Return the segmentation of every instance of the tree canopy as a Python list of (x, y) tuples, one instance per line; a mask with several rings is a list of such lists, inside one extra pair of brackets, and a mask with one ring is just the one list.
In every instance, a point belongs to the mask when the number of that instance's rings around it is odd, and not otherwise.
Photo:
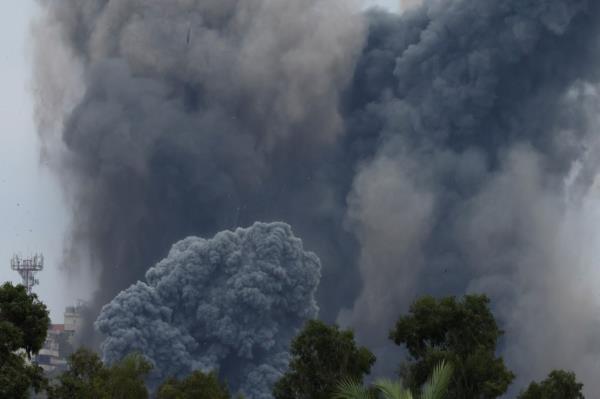
[(68, 362), (69, 368), (57, 378), (57, 382), (48, 388), (48, 399), (68, 399), (72, 398), (89, 399), (147, 399), (149, 395), (143, 379), (150, 371), (153, 366), (139, 354), (132, 354), (110, 367), (105, 366), (97, 354), (87, 349), (80, 349), (69, 357)]
[(182, 380), (178, 380), (174, 378), (169, 379), (160, 386), (157, 393), (157, 399), (229, 399), (230, 396), (226, 385), (220, 382), (216, 373), (213, 372), (206, 374), (200, 371), (195, 371), (187, 377)]
[(455, 370), (447, 395), (448, 399), (461, 399), (465, 398), (484, 399), (496, 398), (505, 393), (515, 375), (506, 368), (503, 359), (495, 354), (497, 342), (503, 333), (499, 328), (493, 315), (489, 308), (489, 298), (484, 295), (467, 295), (459, 302), (454, 296), (438, 299), (428, 296), (420, 298), (411, 305), (408, 315), (400, 317), (389, 336), (397, 345), (405, 345), (412, 359), (404, 368), (402, 373), (407, 384), (414, 390), (424, 384), (436, 364), (443, 360), (450, 362)]
[(369, 373), (371, 368), (375, 361), (375, 357), (367, 348), (357, 346), (353, 332), (349, 330), (340, 330), (338, 326), (330, 326), (320, 321), (310, 320), (298, 336), (291, 343), (291, 360), (288, 371), (275, 385), (273, 392), (275, 399), (330, 399), (336, 389), (339, 382), (348, 378), (362, 383), (363, 376)]
[(9, 345), (13, 347), (13, 351), (17, 348), (24, 350), (28, 357), (30, 357), (41, 349), (45, 340), (50, 321), (47, 308), (43, 303), (39, 301), (36, 294), (28, 294), (24, 286), (20, 285), (14, 286), (10, 283), (5, 283), (0, 288), (0, 322), (2, 326), (2, 334), (7, 334), (3, 338), (9, 337), (8, 341), (3, 341), (3, 349), (8, 349)]
[(37, 392), (44, 388), (45, 382), (42, 369), (34, 364), (29, 364), (26, 359), (37, 353), (41, 349), (46, 338), (47, 330), (50, 322), (46, 306), (40, 302), (35, 294), (28, 294), (25, 288), (21, 285), (14, 286), (10, 283), (5, 283), (0, 288), (0, 397), (19, 399), (28, 397), (29, 390), (33, 389)]
[(561, 370), (553, 370), (546, 379), (539, 383), (535, 382), (531, 383), (527, 389), (518, 396), (518, 399), (584, 399), (583, 392), (582, 394), (583, 384), (578, 382), (574, 373)]

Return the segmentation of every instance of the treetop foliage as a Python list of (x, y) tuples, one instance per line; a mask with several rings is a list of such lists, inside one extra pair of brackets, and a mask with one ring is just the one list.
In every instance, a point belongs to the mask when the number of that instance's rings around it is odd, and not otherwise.
[(217, 375), (213, 372), (206, 374), (200, 371), (195, 371), (183, 380), (179, 380), (172, 378), (165, 381), (159, 388), (157, 394), (157, 399), (229, 399), (230, 395), (226, 386), (220, 382)]
[(312, 320), (307, 322), (304, 328), (291, 344), (291, 360), (288, 371), (276, 384), (273, 391), (275, 399), (329, 399), (336, 390), (338, 383), (344, 379), (350, 378), (356, 381), (362, 382), (363, 376), (369, 373), (371, 368), (375, 361), (375, 357), (367, 348), (357, 346), (355, 341), (353, 332), (349, 330), (340, 330), (338, 326), (330, 326), (318, 320)]
[(40, 302), (35, 294), (28, 294), (25, 288), (21, 285), (14, 286), (10, 283), (5, 283), (0, 288), (0, 398), (22, 399), (28, 397), (31, 388), (38, 392), (44, 388), (45, 382), (42, 369), (34, 364), (28, 364), (25, 357), (29, 359), (41, 349), (46, 338), (47, 330), (50, 322), (46, 306)]
[(68, 358), (69, 369), (58, 377), (57, 382), (48, 388), (48, 399), (68, 399), (72, 398), (89, 399), (147, 399), (149, 395), (143, 379), (150, 372), (152, 365), (139, 354), (132, 354), (110, 367), (106, 366), (95, 352), (85, 349), (79, 349)]
[(400, 317), (389, 337), (397, 344), (406, 346), (413, 360), (405, 366), (402, 373), (405, 380), (414, 391), (424, 384), (436, 364), (444, 360), (453, 364), (455, 371), (448, 393), (448, 399), (456, 398), (493, 399), (505, 393), (515, 375), (507, 369), (502, 358), (495, 355), (496, 346), (503, 333), (499, 328), (489, 307), (490, 299), (484, 295), (466, 295), (461, 301), (453, 297), (438, 299), (428, 296), (420, 298), (411, 305), (408, 315)]
[(24, 286), (20, 285), (14, 286), (10, 283), (5, 283), (0, 288), (0, 333), (2, 338), (0, 350), (14, 351), (17, 349), (23, 349), (29, 358), (40, 350), (44, 343), (50, 322), (48, 311), (45, 305), (39, 301), (36, 294), (28, 294)]
[(480, 347), (494, 351), (498, 340), (504, 334), (498, 327), (494, 317), (489, 308), (490, 299), (484, 295), (466, 295), (462, 301), (457, 301), (456, 297), (447, 297), (438, 300), (430, 296), (424, 296), (413, 303), (410, 308), (408, 316), (400, 317), (390, 334), (390, 338), (398, 345), (405, 345), (414, 359), (422, 358), (433, 349), (441, 351), (451, 351), (461, 356), (465, 356), (471, 353), (474, 347)]
[(577, 382), (575, 373), (562, 370), (555, 370), (550, 373), (548, 377), (540, 383), (532, 382), (526, 390), (519, 395), (517, 399), (584, 399), (583, 392), (582, 394), (583, 384)]

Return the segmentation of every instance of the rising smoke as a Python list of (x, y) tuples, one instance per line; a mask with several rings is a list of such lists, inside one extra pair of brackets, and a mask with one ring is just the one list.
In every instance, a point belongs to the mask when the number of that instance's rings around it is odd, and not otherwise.
[[(354, 3), (339, 0), (157, 1), (45, 1), (46, 17), (36, 25), (36, 88), (38, 95), (38, 120), (46, 157), (63, 178), (75, 204), (71, 254), (85, 249), (99, 275), (96, 309), (142, 275), (177, 240), (188, 235), (210, 236), (221, 230), (262, 220), (286, 220), (323, 261), (323, 275), (318, 296), (322, 317), (355, 327), (361, 341), (380, 349), (394, 320), (416, 296), (426, 293), (441, 295), (478, 291), (489, 293), (507, 333), (502, 351), (521, 384), (556, 367), (575, 369), (590, 393), (599, 392), (600, 312), (598, 258), (600, 230), (598, 134), (600, 42), (600, 2), (589, 0), (427, 0), (399, 15), (379, 11), (362, 13)], [(394, 370), (399, 359), (391, 359), (383, 368)]]
[(357, 67), (348, 102), (348, 131), (352, 137), (377, 137), (375, 156), (359, 165), (348, 200), (347, 221), (360, 241), (361, 253), (360, 267), (363, 287), (352, 307), (342, 312), (339, 321), (357, 327), (360, 336), (377, 341), (373, 333), (390, 324), (414, 297), (426, 293), (438, 295), (475, 291), (490, 294), (507, 333), (503, 353), (519, 377), (516, 386), (558, 367), (573, 368), (584, 378), (589, 392), (600, 392), (600, 387), (592, 376), (600, 370), (591, 360), (600, 356), (597, 340), (600, 305), (594, 286), (600, 281), (590, 249), (598, 246), (593, 204), (599, 199), (595, 181), (597, 173), (598, 93), (599, 3), (583, 1), (432, 1), (399, 17), (383, 13), (372, 13), (367, 45)]
[(342, 300), (358, 287), (357, 274), (345, 268), (355, 256), (351, 236), (342, 229), (344, 193), (338, 180), (350, 185), (351, 171), (338, 175), (340, 159), (331, 159), (335, 142), (343, 133), (343, 120), (338, 109), (340, 93), (350, 80), (355, 58), (359, 55), (364, 34), (362, 20), (349, 0), (272, 1), (268, 0), (136, 1), (67, 0), (43, 2), (47, 14), (36, 26), (36, 89), (39, 93), (38, 117), (45, 155), (65, 179), (65, 186), (75, 200), (73, 232), (68, 250), (69, 256), (88, 256), (98, 276), (99, 290), (94, 301), (96, 310), (162, 258), (172, 243), (188, 235), (211, 236), (221, 230), (251, 224), (257, 220), (286, 220), (329, 267), (323, 281), (342, 286), (345, 292), (331, 297), (332, 306), (323, 306), (323, 312), (333, 319)]
[(183, 378), (195, 370), (211, 371), (216, 369), (234, 390), (240, 389), (249, 398), (270, 399), (271, 387), (287, 368), (289, 343), (306, 320), (316, 317), (318, 310), (314, 296), (320, 277), (320, 263), (315, 254), (303, 251), (302, 242), (293, 236), (290, 226), (283, 223), (256, 224), (249, 228), (222, 232), (209, 240), (193, 237), (187, 238), (174, 245), (168, 256), (146, 272), (147, 283), (138, 282), (122, 292), (101, 311), (95, 326), (107, 337), (102, 346), (104, 358), (109, 362), (118, 361), (130, 352), (142, 352), (155, 366), (156, 371), (152, 377), (152, 386), (171, 376)]

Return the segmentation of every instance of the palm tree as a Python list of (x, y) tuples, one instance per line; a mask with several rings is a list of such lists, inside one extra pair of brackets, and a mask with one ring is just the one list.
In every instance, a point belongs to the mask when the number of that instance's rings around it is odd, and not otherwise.
[[(334, 394), (333, 399), (414, 399), (412, 392), (408, 389), (404, 388), (401, 382), (387, 379), (380, 379), (375, 382), (372, 388), (365, 388), (361, 384), (351, 380), (346, 380), (341, 382), (338, 387), (338, 391)], [(434, 368), (431, 376), (421, 389), (421, 393), (418, 399), (443, 399), (449, 385), (453, 370), (452, 365), (443, 361)]]

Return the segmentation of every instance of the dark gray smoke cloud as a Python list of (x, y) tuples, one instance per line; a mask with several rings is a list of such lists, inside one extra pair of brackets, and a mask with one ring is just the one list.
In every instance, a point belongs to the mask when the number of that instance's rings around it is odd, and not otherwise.
[[(36, 88), (38, 95), (38, 121), (47, 159), (63, 177), (74, 202), (73, 250), (84, 248), (99, 276), (95, 305), (102, 306), (164, 255), (171, 243), (190, 234), (210, 236), (220, 230), (263, 220), (285, 220), (323, 260), (323, 278), (318, 296), (323, 318), (355, 326), (361, 340), (385, 355), (387, 330), (412, 299), (424, 293), (440, 295), (479, 291), (490, 293), (507, 334), (502, 351), (520, 379), (515, 386), (544, 375), (553, 367), (573, 368), (581, 376), (591, 394), (598, 392), (600, 301), (597, 297), (600, 227), (596, 177), (598, 173), (600, 3), (592, 0), (426, 0), (399, 16), (379, 11), (361, 15), (353, 4), (339, 0), (284, 1), (65, 1), (44, 1), (46, 16), (36, 27)], [(399, 358), (378, 362), (382, 369), (394, 370)]]
[(95, 325), (106, 337), (102, 347), (104, 359), (110, 362), (118, 361), (131, 352), (142, 353), (155, 364), (156, 371), (152, 377), (154, 386), (169, 376), (185, 377), (195, 370), (218, 371), (234, 390), (240, 389), (248, 398), (270, 399), (271, 387), (287, 368), (290, 341), (307, 320), (317, 317), (318, 309), (314, 296), (320, 279), (320, 261), (314, 253), (304, 251), (301, 240), (294, 236), (289, 225), (282, 223), (257, 223), (249, 228), (221, 232), (211, 239), (189, 237), (175, 244), (167, 257), (146, 272), (146, 282), (138, 282), (120, 293), (103, 308)]
[(125, 1), (43, 1), (45, 16), (35, 25), (37, 113), (46, 159), (59, 171), (73, 200), (74, 222), (67, 252), (73, 263), (90, 264), (98, 279), (98, 291), (92, 305), (92, 313), (144, 273), (147, 267), (163, 257), (172, 243), (188, 235), (210, 236), (219, 231), (260, 220), (286, 220), (329, 266), (323, 277), (324, 285), (334, 284), (346, 291), (327, 300), (322, 313), (333, 319), (340, 304), (358, 284), (357, 274), (345, 267), (355, 255), (351, 236), (342, 229), (344, 189), (351, 179), (351, 170), (344, 177), (337, 174), (341, 156), (332, 157), (336, 140), (343, 134), (343, 120), (338, 110), (340, 91), (348, 84), (364, 38), (362, 18), (351, 0), (322, 0), (273, 2), (265, 0)]
[(507, 333), (502, 352), (519, 377), (516, 387), (557, 367), (574, 368), (586, 383), (588, 393), (600, 392), (600, 386), (593, 376), (600, 372), (598, 343), (600, 307), (595, 287), (600, 283), (598, 270), (598, 233), (596, 176), (598, 172), (598, 65), (600, 4), (592, 1), (530, 0), (425, 1), (422, 6), (400, 16), (372, 13), (367, 43), (347, 99), (349, 136), (374, 146), (376, 155), (359, 165), (348, 200), (347, 223), (361, 242), (360, 266), (363, 287), (353, 306), (341, 312), (339, 320), (359, 329), (359, 336), (381, 346), (386, 337), (374, 334), (392, 323), (414, 297), (427, 293), (439, 295), (476, 291), (490, 294)]

